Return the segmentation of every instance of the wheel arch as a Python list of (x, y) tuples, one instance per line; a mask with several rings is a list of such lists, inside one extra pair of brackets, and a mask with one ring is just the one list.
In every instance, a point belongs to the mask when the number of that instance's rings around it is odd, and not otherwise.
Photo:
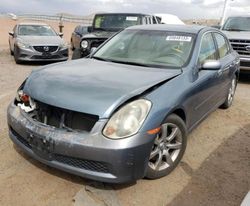
[(185, 113), (184, 109), (180, 108), (176, 108), (172, 110), (169, 114), (170, 116), (170, 114), (174, 114), (180, 117), (184, 122), (186, 124), (187, 119), (186, 116), (186, 111)]

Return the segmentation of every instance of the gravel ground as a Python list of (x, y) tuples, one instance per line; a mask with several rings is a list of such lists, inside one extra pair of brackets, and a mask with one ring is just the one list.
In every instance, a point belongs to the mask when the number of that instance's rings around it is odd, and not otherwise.
[[(108, 185), (103, 187), (103, 191), (112, 190), (112, 193), (122, 206), (163, 206), (168, 205), (175, 206), (184, 205), (191, 206), (202, 205), (235, 206), (240, 204), (246, 194), (250, 189), (250, 77), (245, 75), (241, 77), (237, 88), (236, 97), (233, 106), (228, 110), (223, 110), (219, 109), (214, 112), (205, 120), (190, 134), (186, 153), (181, 163), (172, 174), (166, 177), (153, 181), (142, 179), (133, 184), (121, 185)], [(6, 42), (2, 43), (0, 41), (0, 118), (0, 205), (19, 205), (23, 206), (36, 205), (86, 205), (84, 201), (80, 204), (74, 201), (74, 197), (87, 185), (92, 184), (88, 180), (48, 167), (30, 158), (22, 153), (18, 148), (14, 147), (8, 136), (6, 120), (6, 108), (10, 101), (14, 98), (16, 89), (33, 69), (40, 65), (16, 65), (13, 59), (10, 55)], [(9, 27), (4, 27), (8, 32)]]

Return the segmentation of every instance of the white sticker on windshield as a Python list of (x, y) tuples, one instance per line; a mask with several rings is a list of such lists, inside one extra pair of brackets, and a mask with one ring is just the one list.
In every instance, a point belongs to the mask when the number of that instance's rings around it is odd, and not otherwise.
[(191, 42), (192, 38), (191, 36), (167, 36), (166, 39), (168, 41), (176, 41), (187, 42)]
[(134, 16), (127, 16), (126, 19), (128, 21), (137, 21), (138, 19), (138, 17)]

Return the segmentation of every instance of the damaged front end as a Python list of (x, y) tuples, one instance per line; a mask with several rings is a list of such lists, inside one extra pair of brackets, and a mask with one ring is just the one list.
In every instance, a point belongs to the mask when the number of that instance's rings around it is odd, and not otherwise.
[(70, 173), (94, 180), (106, 182), (120, 183), (138, 179), (144, 176), (146, 164), (149, 152), (151, 148), (151, 143), (153, 139), (147, 134), (143, 134), (143, 139), (139, 142), (133, 140), (141, 138), (139, 133), (130, 138), (112, 141), (102, 135), (102, 130), (107, 123), (108, 119), (99, 119), (98, 115), (87, 114), (61, 108), (43, 103), (32, 98), (23, 92), (23, 85), (19, 88), (16, 99), (9, 105), (8, 112), (9, 135), (13, 142), (27, 154), (37, 160), (43, 163)]

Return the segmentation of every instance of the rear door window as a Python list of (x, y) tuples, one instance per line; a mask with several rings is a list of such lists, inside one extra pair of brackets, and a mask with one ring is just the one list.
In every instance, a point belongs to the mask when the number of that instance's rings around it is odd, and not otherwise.
[(214, 33), (218, 48), (218, 52), (220, 57), (221, 58), (225, 57), (229, 52), (229, 46), (227, 41), (224, 36), (218, 33)]
[(201, 45), (199, 57), (199, 64), (202, 65), (205, 61), (210, 60), (216, 60), (217, 58), (216, 52), (216, 48), (214, 42), (213, 37), (211, 33), (208, 33), (204, 35), (201, 42)]

